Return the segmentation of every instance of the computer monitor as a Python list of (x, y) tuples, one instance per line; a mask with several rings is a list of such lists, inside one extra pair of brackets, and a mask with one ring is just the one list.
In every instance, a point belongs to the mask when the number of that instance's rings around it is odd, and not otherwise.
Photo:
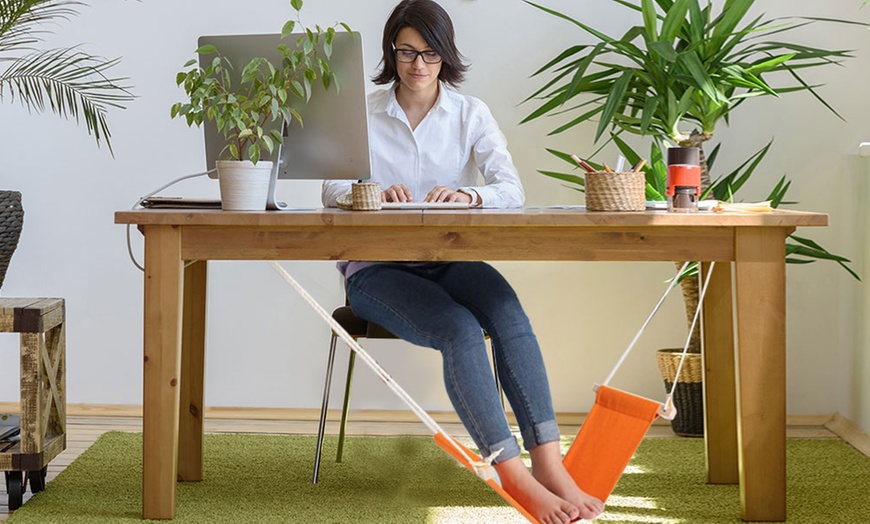
[[(302, 127), (295, 119), (283, 126), (284, 144), (275, 150), (269, 159), (275, 162), (269, 194), (268, 209), (281, 209), (283, 204), (275, 200), (276, 179), (368, 179), (371, 175), (368, 136), (368, 118), (366, 100), (366, 74), (363, 59), (362, 36), (358, 33), (337, 32), (333, 40), (330, 66), (337, 78), (339, 90), (333, 85), (327, 90), (319, 80), (313, 83), (311, 97), (308, 103), (294, 106), (303, 119)], [(199, 46), (214, 45), (223, 56), (229, 59), (237, 76), (252, 57), (265, 57), (274, 64), (280, 63), (282, 57), (277, 48), (280, 42), (293, 49), (300, 34), (292, 34), (283, 39), (277, 34), (256, 34), (252, 35), (223, 35), (201, 36), (198, 41)], [(226, 144), (213, 122), (203, 122), (207, 167), (213, 168)], [(210, 64), (215, 55), (200, 55), (200, 63), (204, 67)]]

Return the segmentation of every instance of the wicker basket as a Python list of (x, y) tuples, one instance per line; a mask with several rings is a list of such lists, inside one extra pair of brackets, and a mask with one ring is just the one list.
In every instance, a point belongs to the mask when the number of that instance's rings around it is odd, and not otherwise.
[(0, 288), (2, 286), (8, 267), (10, 261), (18, 243), (23, 224), (24, 213), (21, 201), (21, 193), (16, 191), (0, 190)]
[(381, 209), (381, 192), (379, 183), (366, 183), (361, 182), (352, 184), (352, 209), (356, 211), (368, 211)]
[[(686, 357), (674, 392), (673, 401), (677, 412), (676, 416), (671, 422), (673, 431), (678, 435), (690, 437), (704, 437), (703, 367), (701, 354), (689, 353)], [(666, 392), (670, 392), (675, 380), (677, 370), (682, 354), (682, 349), (664, 349), (657, 352), (658, 366), (664, 381)]]
[(586, 209), (590, 211), (645, 211), (645, 190), (646, 184), (644, 172), (611, 172), (597, 171), (585, 174)]

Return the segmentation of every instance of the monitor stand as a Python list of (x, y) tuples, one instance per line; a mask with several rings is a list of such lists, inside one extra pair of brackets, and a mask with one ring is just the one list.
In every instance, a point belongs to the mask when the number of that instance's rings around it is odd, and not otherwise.
[(285, 210), (289, 208), (288, 203), (276, 200), (276, 192), (280, 161), (280, 153), (278, 159), (273, 164), (273, 168), (271, 173), (267, 197), (266, 210)]
[(273, 167), (270, 178), (269, 186), (267, 194), (266, 211), (309, 211), (315, 209), (310, 207), (291, 207), (285, 202), (276, 200), (276, 191), (281, 165), (281, 145), (279, 145), (277, 158), (273, 163)]

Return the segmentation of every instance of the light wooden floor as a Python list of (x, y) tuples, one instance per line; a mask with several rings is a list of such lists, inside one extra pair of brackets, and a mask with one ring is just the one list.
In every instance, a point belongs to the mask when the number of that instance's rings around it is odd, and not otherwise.
[[(67, 422), (67, 449), (49, 464), (47, 475), (47, 489), (51, 489), (51, 481), (64, 469), (93, 444), (106, 431), (121, 431), (138, 432), (142, 430), (141, 417), (97, 416), (69, 416)], [(210, 433), (259, 433), (316, 435), (317, 422), (312, 420), (269, 420), (212, 418), (205, 421), (205, 432)], [(350, 421), (348, 427), (348, 434), (387, 435), (430, 435), (429, 430), (419, 422), (413, 421), (382, 422), (378, 421)], [(788, 438), (839, 438), (823, 426), (808, 426), (790, 425), (787, 432)], [(4, 521), (12, 514), (8, 509), (5, 480), (0, 476), (0, 521)], [(668, 425), (654, 424), (646, 438), (667, 438), (675, 436)], [(458, 437), (468, 436), (461, 424), (453, 422), (438, 422), (451, 434)], [(567, 434), (577, 433), (578, 426), (561, 424), (562, 431)], [(330, 423), (327, 428), (327, 434), (337, 434), (337, 423)], [(24, 496), (25, 503), (32, 496), (29, 491)]]

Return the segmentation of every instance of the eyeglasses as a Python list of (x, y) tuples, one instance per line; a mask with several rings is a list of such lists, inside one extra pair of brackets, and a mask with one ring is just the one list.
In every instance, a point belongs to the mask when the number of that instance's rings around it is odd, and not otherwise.
[(415, 62), (418, 56), (421, 56), (424, 62), (428, 64), (436, 64), (442, 61), (441, 56), (435, 51), (417, 51), (409, 49), (402, 49), (394, 48), (397, 62), (407, 63), (411, 63)]

